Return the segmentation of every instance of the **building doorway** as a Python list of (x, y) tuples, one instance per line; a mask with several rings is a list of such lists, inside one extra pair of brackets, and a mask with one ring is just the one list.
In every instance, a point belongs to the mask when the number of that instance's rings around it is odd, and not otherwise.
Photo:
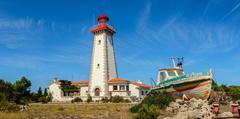
[(100, 96), (100, 90), (101, 89), (97, 88), (95, 90), (95, 96)]

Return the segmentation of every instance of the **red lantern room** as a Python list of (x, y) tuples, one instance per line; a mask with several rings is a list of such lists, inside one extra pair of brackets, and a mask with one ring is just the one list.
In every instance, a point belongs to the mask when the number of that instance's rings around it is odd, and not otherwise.
[(108, 16), (107, 16), (104, 14), (103, 14), (99, 16), (98, 19), (98, 25), (91, 29), (91, 32), (96, 33), (102, 31), (107, 31), (113, 34), (116, 33), (114, 28), (108, 24), (107, 24), (109, 20)]
[(104, 14), (103, 14), (99, 16), (98, 19), (99, 23), (101, 21), (106, 21), (106, 22), (110, 19)]

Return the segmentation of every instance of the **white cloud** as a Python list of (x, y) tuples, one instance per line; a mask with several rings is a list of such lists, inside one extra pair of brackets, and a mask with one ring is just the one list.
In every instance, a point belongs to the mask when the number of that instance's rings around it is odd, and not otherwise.
[(42, 20), (35, 20), (28, 18), (20, 18), (18, 19), (14, 18), (10, 18), (4, 17), (6, 18), (1, 17), (0, 20), (0, 45), (2, 45), (6, 47), (11, 49), (15, 49), (27, 44), (34, 42), (36, 43), (38, 40), (42, 39), (41, 33), (41, 29), (44, 25), (44, 21)]

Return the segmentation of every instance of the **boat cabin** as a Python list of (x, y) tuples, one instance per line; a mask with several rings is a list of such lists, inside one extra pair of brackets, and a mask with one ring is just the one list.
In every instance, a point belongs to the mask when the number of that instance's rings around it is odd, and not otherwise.
[(175, 77), (178, 77), (184, 75), (183, 69), (181, 68), (170, 68), (166, 69), (160, 69), (158, 75), (158, 82), (167, 81), (165, 80), (171, 79)]

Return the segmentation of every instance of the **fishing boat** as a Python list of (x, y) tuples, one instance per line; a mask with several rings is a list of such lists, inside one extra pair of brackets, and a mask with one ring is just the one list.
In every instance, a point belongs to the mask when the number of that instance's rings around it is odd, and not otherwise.
[(197, 73), (185, 74), (183, 69), (182, 66), (183, 62), (183, 58), (177, 58), (178, 60), (177, 66), (175, 63), (176, 62), (176, 58), (171, 58), (173, 62), (173, 68), (168, 68), (160, 69), (158, 72), (157, 83), (156, 87), (153, 88), (153, 90), (163, 90), (171, 94), (175, 94), (182, 95), (184, 98), (189, 99), (193, 98), (207, 100), (209, 96), (210, 96), (213, 77), (213, 74), (211, 69), (210, 68), (209, 72), (201, 72)]

